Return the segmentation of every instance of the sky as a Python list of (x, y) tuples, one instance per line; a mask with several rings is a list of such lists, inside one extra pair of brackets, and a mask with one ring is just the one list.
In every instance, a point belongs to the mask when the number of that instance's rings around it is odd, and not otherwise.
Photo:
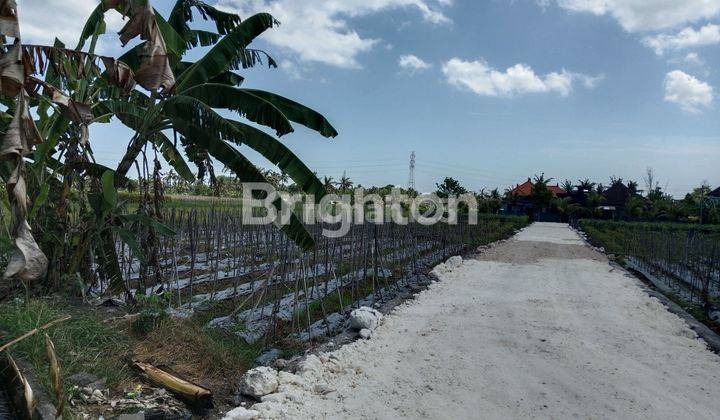
[[(270, 53), (280, 64), (278, 69), (256, 68), (244, 71), (245, 87), (266, 89), (298, 101), (323, 113), (339, 131), (338, 137), (329, 140), (301, 126), (281, 139), (320, 176), (339, 178), (345, 171), (352, 180), (363, 185), (408, 185), (410, 155), (414, 150), (416, 189), (429, 192), (446, 176), (456, 177), (470, 190), (499, 188), (503, 190), (541, 172), (558, 182), (588, 178), (608, 184), (610, 175), (640, 181), (649, 166), (665, 189), (678, 197), (707, 180), (714, 187), (720, 186), (720, 127), (718, 91), (720, 87), (720, 0), (205, 0), (246, 17), (258, 12), (270, 12), (283, 24), (263, 34), (253, 45)], [(48, 43), (56, 35), (71, 45), (97, 0), (19, 0), (23, 42)], [(115, 167), (132, 133), (116, 124), (93, 124), (90, 137), (99, 162)], [(122, 52), (116, 35), (111, 31), (100, 40), (101, 53), (117, 55)], [(113, 12), (108, 14), (108, 26), (116, 32), (122, 25), (122, 17)], [(155, 0), (152, 5), (166, 15), (175, 0)], [(272, 168), (250, 150), (247, 155), (260, 166)]]

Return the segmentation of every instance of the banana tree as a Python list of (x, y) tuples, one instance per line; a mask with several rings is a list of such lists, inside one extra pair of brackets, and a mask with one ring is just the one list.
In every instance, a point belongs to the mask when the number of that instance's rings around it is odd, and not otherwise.
[[(292, 123), (302, 124), (326, 137), (335, 137), (337, 132), (323, 115), (301, 104), (271, 92), (240, 87), (245, 79), (234, 71), (265, 63), (274, 68), (277, 64), (266, 52), (248, 47), (255, 38), (278, 23), (270, 14), (261, 13), (242, 20), (236, 15), (220, 11), (202, 1), (192, 0), (178, 0), (166, 20), (146, 2), (138, 0), (110, 0), (101, 3), (88, 19), (81, 36), (79, 48), (104, 29), (104, 12), (115, 8), (130, 19), (119, 34), (123, 44), (138, 35), (143, 41), (118, 59), (129, 65), (139, 84), (150, 93), (134, 90), (129, 101), (124, 98), (111, 98), (97, 102), (103, 113), (115, 116), (135, 133), (117, 169), (118, 176), (125, 176), (147, 144), (171, 146), (168, 133), (178, 136), (188, 158), (202, 169), (212, 168), (212, 158), (226, 166), (243, 182), (268, 182), (262, 172), (234, 146), (245, 145), (256, 151), (287, 174), (301, 190), (318, 200), (326, 193), (324, 186), (301, 160), (277, 138), (247, 123), (251, 122), (273, 129), (278, 137), (293, 132)], [(312, 248), (314, 241), (297, 217), (293, 216), (289, 224), (281, 228), (303, 248)], [(215, 23), (216, 32), (191, 29), (194, 12)], [(180, 175), (188, 175), (187, 164), (179, 153), (173, 153), (169, 162)], [(189, 50), (198, 46), (209, 47), (206, 53), (194, 63), (182, 60)], [(236, 117), (231, 119), (222, 115), (217, 110), (231, 111)]]
[[(97, 197), (110, 189), (108, 173), (112, 173), (113, 188), (127, 182), (127, 173), (148, 148), (161, 154), (180, 176), (191, 182), (194, 176), (178, 147), (178, 139), (188, 158), (202, 169), (212, 170), (212, 158), (224, 164), (243, 182), (266, 182), (265, 176), (234, 146), (247, 145), (276, 165), (305, 192), (319, 200), (326, 191), (312, 172), (285, 146), (275, 137), (246, 123), (251, 122), (273, 128), (279, 137), (293, 131), (292, 123), (299, 123), (317, 131), (325, 137), (334, 137), (338, 133), (322, 115), (300, 104), (270, 92), (241, 88), (244, 79), (235, 71), (266, 62), (271, 67), (277, 66), (269, 54), (247, 47), (261, 33), (277, 24), (270, 14), (259, 14), (244, 20), (196, 0), (178, 0), (167, 21), (144, 0), (107, 0), (100, 3), (86, 23), (77, 47), (69, 50), (57, 39), (53, 46), (23, 45), (18, 42), (5, 48), (0, 58), (3, 95), (17, 96), (16, 117), (3, 113), (2, 120), (19, 126), (24, 148), (15, 152), (0, 169), (6, 179), (13, 206), (19, 210), (15, 231), (17, 247), (25, 261), (25, 267), (14, 266), (15, 275), (38, 278), (48, 263), (41, 251), (34, 266), (30, 262), (27, 244), (35, 245), (26, 218), (45, 219), (32, 225), (40, 227), (41, 242), (53, 243), (52, 263), (66, 259), (65, 270), (49, 270), (73, 275), (78, 266), (91, 267), (95, 262), (82, 260), (95, 258), (115, 286), (120, 282), (112, 236), (117, 236), (132, 248), (136, 248), (124, 226), (131, 223), (162, 233), (162, 225), (152, 221), (159, 213), (139, 209), (137, 221), (128, 217), (108, 216), (107, 209), (97, 205)], [(88, 128), (89, 124), (109, 122), (114, 117), (134, 131), (126, 152), (114, 172), (94, 162)], [(129, 19), (119, 36), (123, 46), (138, 35), (143, 42), (130, 49), (119, 60), (94, 54), (98, 39), (105, 31), (104, 13), (112, 8), (119, 11)], [(314, 240), (297, 218), (293, 217), (290, 224), (281, 228), (302, 247), (312, 248)], [(26, 211), (24, 193), (24, 157), (30, 164), (28, 184), (32, 187), (32, 211)], [(216, 32), (193, 29), (189, 26), (195, 14), (215, 23)], [(209, 47), (207, 53), (196, 62), (182, 61), (188, 51), (196, 47)], [(39, 119), (36, 130), (28, 112), (34, 106)], [(217, 109), (226, 109), (237, 115), (237, 119), (220, 116)], [(31, 152), (34, 142), (39, 145)]]

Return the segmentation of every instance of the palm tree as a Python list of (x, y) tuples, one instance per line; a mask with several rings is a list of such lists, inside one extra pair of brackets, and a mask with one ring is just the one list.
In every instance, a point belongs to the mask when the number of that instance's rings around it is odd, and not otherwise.
[(345, 192), (351, 190), (354, 184), (349, 177), (347, 177), (345, 172), (343, 172), (343, 174), (340, 180), (337, 185), (339, 190)]
[(562, 186), (563, 189), (568, 193), (572, 193), (573, 189), (574, 191), (574, 186), (572, 182), (572, 181), (566, 179), (563, 183)]
[(532, 199), (538, 207), (543, 208), (547, 208), (551, 202), (553, 198), (553, 193), (547, 188), (547, 184), (553, 180), (553, 178), (545, 178), (544, 173), (539, 175), (535, 175), (533, 182), (531, 194)]
[(334, 191), (337, 184), (332, 177), (325, 176), (324, 178), (323, 176), (323, 186), (326, 190), (327, 191)]
[(628, 181), (627, 186), (632, 197), (638, 194), (639, 193), (638, 186), (639, 188), (639, 184), (635, 181), (631, 181)]
[(592, 182), (588, 179), (586, 177), (586, 179), (578, 181), (578, 185), (579, 189), (586, 193), (592, 191), (597, 183)]
[(613, 176), (611, 176), (610, 179), (611, 183), (611, 187), (616, 187), (622, 185), (624, 185), (623, 180), (624, 179), (619, 177)]

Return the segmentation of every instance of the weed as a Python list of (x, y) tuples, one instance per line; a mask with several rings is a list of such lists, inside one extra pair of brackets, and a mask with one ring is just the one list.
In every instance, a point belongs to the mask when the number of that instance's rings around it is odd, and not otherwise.
[[(73, 318), (50, 328), (47, 332), (54, 343), (64, 377), (83, 372), (106, 378), (109, 386), (113, 387), (129, 379), (133, 374), (125, 362), (130, 350), (129, 341), (121, 332), (109, 325), (102, 322), (89, 311), (75, 311), (70, 307), (45, 299), (36, 299), (26, 300), (17, 299), (0, 305), (0, 330), (4, 330), (4, 337), (14, 338), (59, 317), (70, 314)], [(38, 334), (20, 342), (9, 350), (12, 354), (25, 360), (31, 365), (37, 378), (49, 392), (50, 386), (43, 334)]]

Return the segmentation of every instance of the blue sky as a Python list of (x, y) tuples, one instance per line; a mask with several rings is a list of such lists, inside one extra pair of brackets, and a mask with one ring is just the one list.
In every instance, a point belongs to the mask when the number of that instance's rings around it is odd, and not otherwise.
[[(587, 178), (607, 182), (610, 174), (640, 181), (647, 167), (653, 167), (661, 184), (677, 196), (706, 180), (714, 186), (720, 186), (720, 123), (717, 98), (720, 37), (720, 0), (344, 0), (220, 0), (221, 6), (244, 15), (270, 10), (283, 24), (265, 35), (255, 45), (267, 50), (282, 64), (279, 69), (256, 68), (246, 72), (246, 86), (272, 90), (324, 112), (341, 134), (331, 141), (301, 127), (283, 140), (320, 175), (339, 177), (344, 172), (363, 185), (407, 184), (410, 151), (417, 154), (416, 179), (418, 189), (428, 191), (445, 176), (457, 177), (470, 189), (507, 187), (541, 171), (557, 180)], [(71, 41), (96, 3), (91, 0), (20, 0), (24, 38), (46, 43), (48, 34), (57, 32)], [(130, 133), (115, 124), (92, 127), (93, 144), (100, 161), (114, 166), (124, 150)], [(110, 33), (101, 42), (106, 53), (119, 53), (116, 37)], [(174, 1), (157, 0), (152, 3), (161, 11), (168, 11)], [(119, 16), (110, 16), (110, 26), (118, 29), (122, 23)]]

